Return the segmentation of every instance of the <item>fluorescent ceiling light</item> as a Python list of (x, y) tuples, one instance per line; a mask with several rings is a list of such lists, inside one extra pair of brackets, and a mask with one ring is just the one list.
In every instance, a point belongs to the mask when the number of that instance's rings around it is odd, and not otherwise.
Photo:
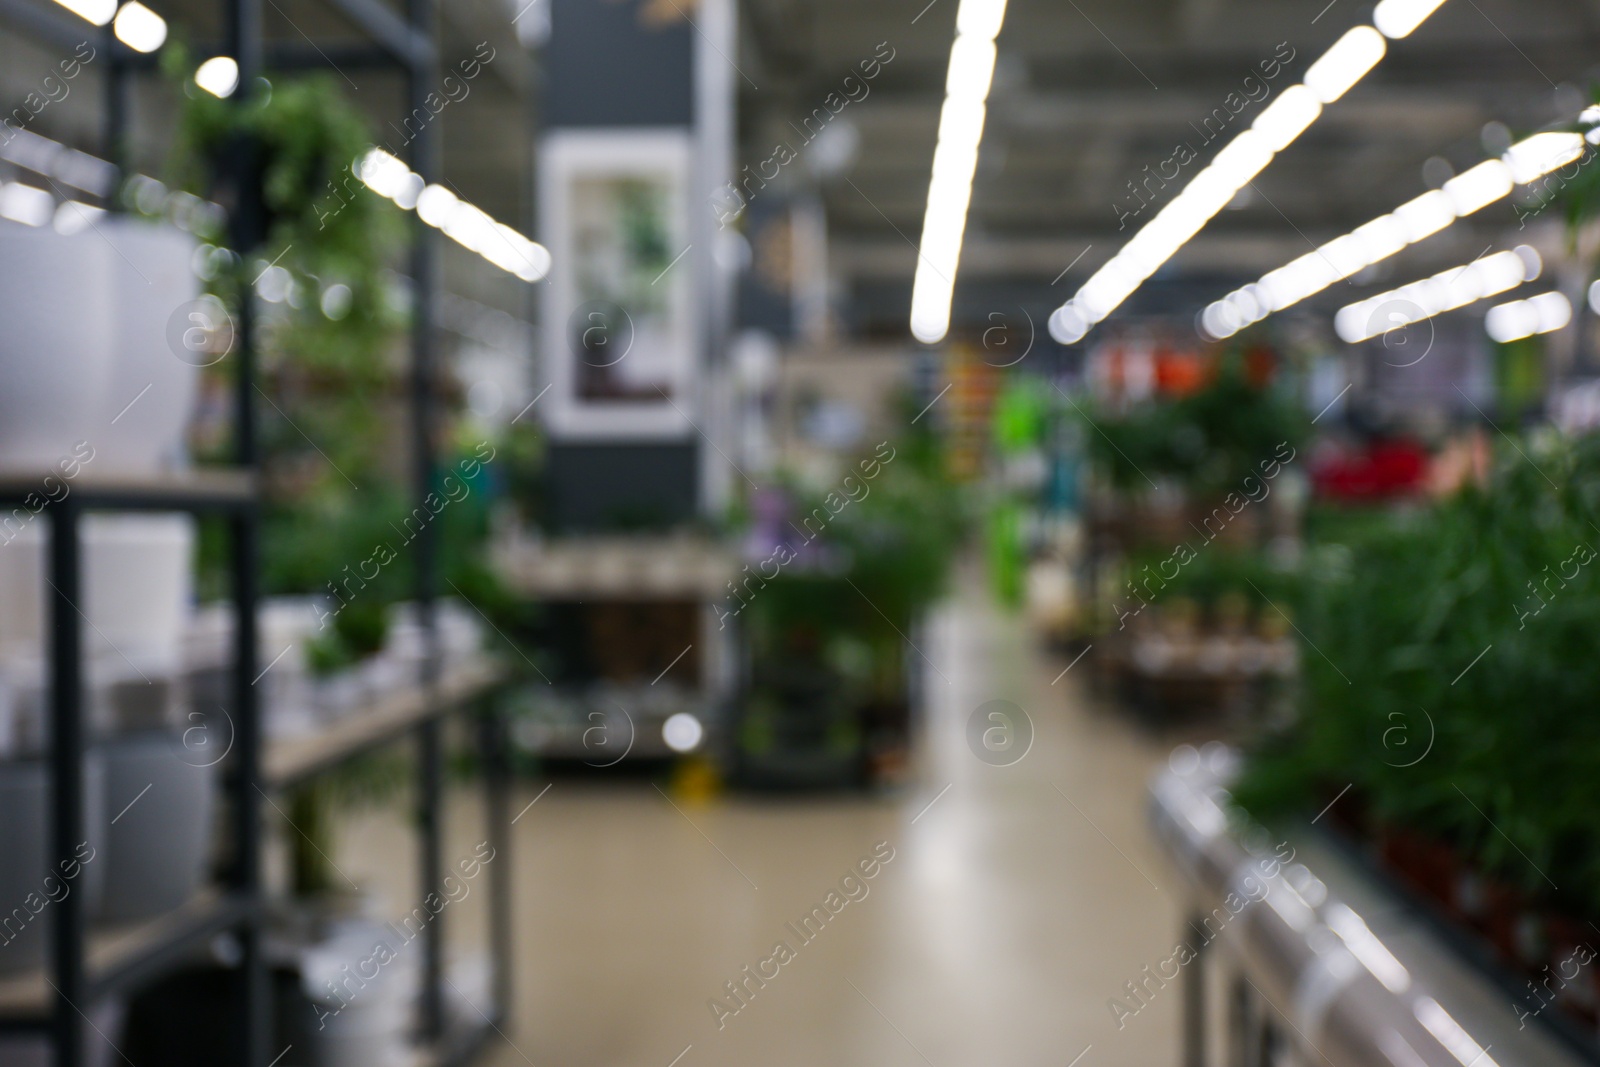
[(1399, 252), (1410, 243), (1408, 226), (1394, 215), (1387, 215), (1374, 220), (1356, 229), (1351, 235), (1361, 246), (1363, 267), (1379, 262)]
[(59, 5), (97, 26), (103, 26), (111, 22), (116, 12), (117, 0), (55, 0)]
[(369, 188), (407, 210), (415, 209), (423, 222), (441, 230), (458, 243), (498, 267), (530, 283), (542, 280), (549, 272), (553, 261), (547, 249), (510, 227), (498, 222), (477, 207), (458, 198), (451, 190), (439, 185), (427, 185), (401, 160), (381, 148), (372, 148), (351, 169)]
[(116, 37), (130, 48), (143, 53), (153, 52), (160, 48), (167, 38), (167, 24), (160, 16), (136, 0), (121, 6), (114, 19), (114, 30)]
[(1252, 128), (1264, 136), (1274, 151), (1282, 151), (1319, 117), (1323, 106), (1313, 92), (1304, 85), (1294, 85), (1287, 89), (1253, 121)]
[(1526, 184), (1582, 158), (1585, 150), (1584, 136), (1574, 132), (1546, 132), (1533, 135), (1508, 149), (1502, 158), (1510, 170), (1515, 184)]
[(1501, 252), (1345, 307), (1335, 315), (1335, 330), (1343, 341), (1355, 344), (1510, 290), (1528, 281), (1536, 280), (1542, 271), (1542, 261), (1534, 249), (1525, 245), (1511, 251)]
[(946, 91), (948, 97), (960, 101), (985, 100), (990, 89), (996, 57), (996, 47), (992, 40), (976, 37), (958, 36), (952, 48), (948, 69)]
[[(1384, 36), (1368, 25), (1351, 29), (1307, 70), (1303, 84), (1289, 87), (1255, 119), (1251, 127), (1241, 132), (1114, 256), (1050, 317), (1050, 332), (1057, 343), (1073, 344), (1112, 312), (1191, 239), (1249, 183), (1320, 116), (1323, 106), (1339, 99), (1384, 57), (1387, 47)], [(1229, 333), (1270, 312), (1280, 297), (1299, 299), (1346, 275), (1341, 267), (1312, 266), (1278, 278), (1260, 297), (1246, 303), (1246, 308), (1217, 309), (1201, 316), (1202, 324), (1238, 323)], [(1361, 259), (1360, 252), (1391, 243), (1398, 227), (1386, 225), (1380, 234), (1368, 234), (1336, 250), (1345, 262)], [(1413, 27), (1444, 0), (1433, 0), (1427, 11), (1416, 16)]]
[(948, 334), (955, 278), (958, 270), (977, 162), (986, 118), (985, 104), (992, 82), (996, 53), (994, 42), (1002, 26), (1006, 0), (962, 0), (957, 15), (957, 36), (952, 46), (943, 103), (914, 282), (910, 320), (911, 332), (921, 343), (936, 343)]
[(1393, 216), (1406, 228), (1409, 243), (1416, 243), (1452, 225), (1457, 217), (1451, 198), (1441, 190), (1433, 190), (1400, 206), (1393, 212)]
[(1445, 183), (1441, 190), (1450, 198), (1457, 217), (1467, 216), (1509, 195), (1516, 184), (1513, 180), (1511, 167), (1497, 159), (1483, 162)]
[[(1213, 339), (1224, 339), (1274, 313), (1282, 311), (1368, 266), (1383, 261), (1404, 248), (1421, 241), (1508, 195), (1517, 184), (1528, 184), (1551, 172), (1583, 159), (1585, 151), (1584, 136), (1573, 132), (1548, 132), (1534, 135), (1508, 149), (1501, 159), (1487, 160), (1447, 182), (1442, 189), (1430, 191), (1348, 234), (1364, 252), (1353, 260), (1346, 254), (1354, 247), (1341, 237), (1313, 253), (1265, 275), (1258, 284), (1267, 297), (1255, 314), (1244, 313), (1235, 302), (1229, 311), (1220, 306), (1233, 300), (1239, 291), (1213, 304), (1217, 312), (1200, 316), (1201, 324)], [(1600, 109), (1588, 108), (1583, 114), (1600, 122)]]
[(1305, 72), (1304, 83), (1322, 104), (1330, 104), (1338, 100), (1367, 74), (1385, 55), (1387, 46), (1383, 35), (1367, 25), (1351, 29)]
[(1532, 298), (1510, 302), (1490, 309), (1485, 320), (1486, 331), (1492, 339), (1500, 343), (1508, 343), (1531, 336), (1553, 332), (1566, 326), (1572, 321), (1572, 305), (1560, 292), (1549, 292)]
[(452, 218), (461, 202), (451, 190), (436, 184), (431, 184), (426, 186), (419, 198), (416, 207), (417, 214), (426, 224), (439, 228), (444, 228)]
[(239, 69), (236, 61), (231, 56), (215, 56), (203, 62), (196, 71), (194, 78), (197, 85), (213, 95), (222, 98), (230, 97), (238, 85)]
[(1214, 187), (1218, 196), (1225, 196), (1221, 206), (1225, 206), (1238, 191), (1254, 179), (1274, 159), (1275, 151), (1267, 137), (1253, 129), (1244, 131), (1220, 151), (1211, 165), (1220, 179)]
[(1006, 0), (967, 0), (959, 6), (957, 18), (957, 35), (990, 40), (997, 38), (1003, 23), (1006, 7)]
[(1061, 344), (1073, 344), (1086, 335), (1091, 326), (1088, 320), (1074, 305), (1069, 303), (1053, 312), (1049, 322), (1049, 331)]
[(946, 103), (942, 110), (937, 142), (942, 146), (946, 143), (959, 146), (972, 146), (980, 143), (986, 119), (986, 105), (980, 101), (969, 101), (957, 102), (953, 100)]
[(1408, 36), (1442, 4), (1444, 0), (1382, 0), (1374, 12), (1373, 20), (1377, 29), (1389, 38), (1397, 39)]

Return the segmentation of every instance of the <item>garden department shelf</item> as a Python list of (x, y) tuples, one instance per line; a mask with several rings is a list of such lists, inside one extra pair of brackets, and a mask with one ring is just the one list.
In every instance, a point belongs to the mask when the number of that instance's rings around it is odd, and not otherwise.
[[(210, 891), (201, 893), (176, 910), (147, 921), (120, 925), (93, 932), (86, 941), (85, 965), (92, 1003), (102, 995), (130, 987), (174, 958), (204, 944), (216, 935), (237, 927), (249, 916), (250, 906), (245, 899)], [(41, 1030), (49, 1025), (53, 996), (45, 967), (40, 967), (0, 979), (0, 1030)]]
[[(1238, 764), (1233, 751), (1214, 743), (1201, 755), (1185, 750), (1150, 784), (1152, 827), (1188, 884), (1191, 920), (1177, 936), (1192, 949), (1180, 979), (1185, 985), (1186, 1065), (1206, 1064), (1206, 983), (1213, 975), (1227, 979), (1230, 1004), (1238, 993), (1265, 999), (1276, 1012), (1257, 1013), (1262, 1028), (1303, 1050), (1309, 1062), (1324, 1061), (1336, 1067), (1383, 1067), (1400, 1062), (1419, 1067), (1448, 1067), (1538, 1064), (1542, 1067), (1583, 1067), (1587, 1063), (1541, 1025), (1519, 1028), (1514, 1000), (1414, 917), (1407, 905), (1339, 851), (1326, 846), (1315, 826), (1290, 828), (1287, 857), (1248, 850), (1230, 825), (1227, 789)], [(1233, 1041), (1269, 1040), (1259, 1034), (1234, 1032)], [(1235, 1028), (1250, 1011), (1231, 1012)], [(1223, 970), (1208, 970), (1214, 956), (1220, 956)], [(1290, 1020), (1293, 1030), (1278, 1030), (1278, 1020)]]
[(278, 790), (387, 742), (394, 741), (426, 721), (448, 715), (467, 702), (484, 695), (510, 676), (505, 667), (483, 657), (446, 671), (436, 689), (411, 688), (384, 697), (363, 708), (345, 714), (324, 729), (310, 735), (269, 741), (264, 752), (263, 767), (264, 786)]

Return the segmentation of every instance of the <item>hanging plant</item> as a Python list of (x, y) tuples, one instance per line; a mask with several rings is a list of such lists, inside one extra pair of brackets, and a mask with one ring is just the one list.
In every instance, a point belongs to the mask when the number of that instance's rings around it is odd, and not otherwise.
[(389, 274), (404, 229), (398, 209), (363, 185), (354, 169), (374, 144), (369, 123), (330, 76), (318, 75), (271, 83), (261, 78), (246, 102), (219, 98), (195, 86), (192, 64), (183, 48), (172, 48), (163, 56), (166, 72), (182, 85), (184, 99), (175, 135), (170, 177), (173, 186), (223, 205), (233, 222), (230, 228), (200, 235), (220, 247), (210, 261), (210, 291), (235, 309), (247, 284), (279, 308), (268, 319), (271, 350), (292, 361), (301, 372), (337, 379), (339, 385), (372, 385), (381, 375), (383, 349), (402, 324), (392, 302)]

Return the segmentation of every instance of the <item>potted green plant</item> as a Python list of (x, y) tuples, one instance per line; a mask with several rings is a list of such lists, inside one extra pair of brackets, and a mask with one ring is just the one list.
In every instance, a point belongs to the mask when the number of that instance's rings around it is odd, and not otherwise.
[[(1377, 840), (1403, 832), (1446, 847), (1464, 863), (1505, 886), (1501, 902), (1523, 899), (1533, 908), (1600, 917), (1600, 831), (1593, 818), (1600, 792), (1591, 768), (1600, 751), (1600, 723), (1592, 709), (1600, 672), (1591, 650), (1600, 610), (1593, 564), (1600, 537), (1600, 440), (1576, 440), (1530, 439), (1505, 452), (1489, 485), (1470, 487), (1435, 506), (1350, 530), (1346, 542), (1314, 548), (1298, 622), (1306, 637), (1304, 698), (1298, 719), (1284, 732), (1263, 742), (1248, 763), (1236, 796), (1261, 813), (1307, 810), (1349, 785), (1362, 810), (1364, 830)], [(1407, 873), (1418, 885), (1445, 881), (1443, 852)]]
[(967, 526), (961, 500), (943, 470), (943, 456), (932, 436), (913, 431), (883, 446), (842, 482), (843, 491), (814, 495), (791, 485), (787, 510), (794, 517), (774, 532), (783, 542), (777, 559), (792, 557), (770, 578), (747, 584), (731, 604), (748, 633), (752, 663), (749, 690), (735, 742), (743, 779), (837, 784), (846, 780), (892, 781), (903, 773), (912, 707), (913, 676), (925, 668), (908, 647), (929, 607), (943, 592), (952, 558)]

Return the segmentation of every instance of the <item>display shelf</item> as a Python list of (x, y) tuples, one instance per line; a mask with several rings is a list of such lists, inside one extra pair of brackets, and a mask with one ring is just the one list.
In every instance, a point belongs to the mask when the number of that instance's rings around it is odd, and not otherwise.
[(696, 537), (597, 537), (539, 540), (523, 537), (504, 538), (494, 546), (493, 559), (500, 576), (519, 594), (540, 599), (709, 599), (726, 595), (728, 585), (741, 571), (735, 554), (714, 542)]
[[(1150, 823), (1184, 881), (1187, 920), (1177, 936), (1203, 960), (1185, 962), (1185, 1065), (1205, 1067), (1208, 1048), (1204, 958), (1220, 954), (1234, 977), (1232, 992), (1265, 1001), (1274, 1010), (1255, 1014), (1255, 1028), (1272, 1029), (1273, 1037), (1237, 1032), (1241, 1013), (1234, 1011), (1234, 1048), (1283, 1041), (1296, 1047), (1303, 1062), (1325, 1062), (1337, 1067), (1460, 1067), (1464, 1064), (1539, 1064), (1543, 1067), (1586, 1067), (1595, 1061), (1576, 1050), (1544, 1020), (1526, 1026), (1517, 1016), (1518, 1002), (1503, 985), (1418, 917), (1413, 906), (1312, 824), (1246, 831), (1228, 808), (1227, 787), (1237, 770), (1237, 755), (1215, 743), (1202, 753), (1184, 749), (1151, 784)], [(1250, 849), (1243, 842), (1253, 838), (1270, 843)]]
[[(227, 896), (202, 899), (160, 920), (114, 931), (91, 930), (80, 894), (51, 904), (54, 929), (45, 966), (32, 975), (0, 981), (0, 1030), (7, 1029), (12, 1006), (48, 1036), (56, 1067), (80, 1067), (88, 1061), (86, 1007), (109, 989), (149, 978), (200, 940), (230, 928), (238, 932), (239, 985), (230, 1022), (237, 1043), (231, 1061), (246, 1067), (268, 1067), (272, 1014), (262, 946), (264, 893), (262, 801), (267, 787), (292, 782), (411, 732), (418, 746), (418, 882), (430, 892), (444, 874), (442, 853), (443, 717), (492, 688), (496, 677), (487, 665), (438, 677), (438, 668), (422, 669), (416, 689), (379, 702), (314, 737), (265, 744), (258, 709), (257, 616), (261, 570), (254, 308), (247, 300), (238, 313), (234, 379), (234, 469), (206, 469), (138, 477), (120, 476), (89, 460), (42, 470), (0, 470), (0, 504), (8, 520), (48, 513), (45, 573), (50, 583), (51, 851), (65, 858), (82, 838), (86, 821), (82, 789), (87, 746), (85, 674), (82, 653), (84, 570), (79, 534), (86, 511), (170, 511), (225, 514), (228, 518), (230, 595), (240, 621), (233, 638), (230, 712), (237, 735), (224, 785), (235, 861), (226, 874)], [(217, 52), (236, 59), (240, 86), (255, 86), (271, 60), (296, 69), (338, 61), (365, 69), (377, 64), (402, 74), (406, 114), (419, 113), (438, 85), (437, 0), (407, 0), (402, 12), (378, 0), (322, 0), (361, 32), (365, 45), (267, 45), (262, 5), (252, 0), (220, 0), (223, 41)], [(419, 501), (433, 490), (438, 476), (434, 306), (439, 282), (438, 233), (417, 222), (410, 265), (418, 295), (412, 320), (410, 411), (412, 488)], [(133, 97), (129, 72), (154, 70), (152, 61), (121, 47), (109, 25), (98, 36), (108, 63), (104, 134), (110, 161), (120, 164)], [(510, 847), (502, 722), (491, 712), (476, 723), (484, 766), (491, 839), (502, 852)], [(419, 1035), (440, 1048), (454, 1048), (442, 1022), (443, 923), (431, 923), (425, 944)], [(0, 0), (0, 16), (34, 39), (70, 46), (82, 39), (83, 27), (46, 7)], [(496, 874), (490, 950), (495, 964), (496, 1016), (509, 998), (509, 876)], [(245, 250), (260, 245), (265, 214), (258, 191), (233, 205), (229, 236)], [(416, 548), (416, 599), (425, 605), (438, 599), (437, 531), (425, 531)], [(427, 181), (439, 173), (437, 130), (424, 124), (408, 141), (407, 161)], [(438, 1063), (459, 1063), (482, 1048), (481, 1036), (444, 1057)], [(233, 103), (247, 107), (252, 94), (241, 91)]]
[(95, 472), (90, 464), (84, 464), (77, 475), (69, 477), (59, 470), (0, 469), (0, 505), (26, 508), (35, 512), (71, 499), (83, 509), (184, 511), (191, 510), (233, 510), (255, 506), (258, 479), (250, 472), (238, 469), (205, 468), (155, 475), (135, 475)]
[[(86, 940), (84, 965), (90, 1002), (103, 995), (125, 989), (217, 935), (242, 926), (255, 913), (248, 899), (208, 889), (173, 911), (146, 920), (93, 929)], [(53, 996), (47, 968), (43, 965), (0, 977), (0, 1030), (45, 1029), (50, 1024)]]
[(323, 729), (307, 735), (268, 740), (263, 755), (263, 786), (269, 789), (281, 789), (386, 743), (391, 743), (426, 722), (450, 714), (464, 704), (488, 693), (511, 675), (503, 665), (484, 657), (445, 671), (437, 687), (431, 692), (419, 687), (397, 691), (341, 715)]

